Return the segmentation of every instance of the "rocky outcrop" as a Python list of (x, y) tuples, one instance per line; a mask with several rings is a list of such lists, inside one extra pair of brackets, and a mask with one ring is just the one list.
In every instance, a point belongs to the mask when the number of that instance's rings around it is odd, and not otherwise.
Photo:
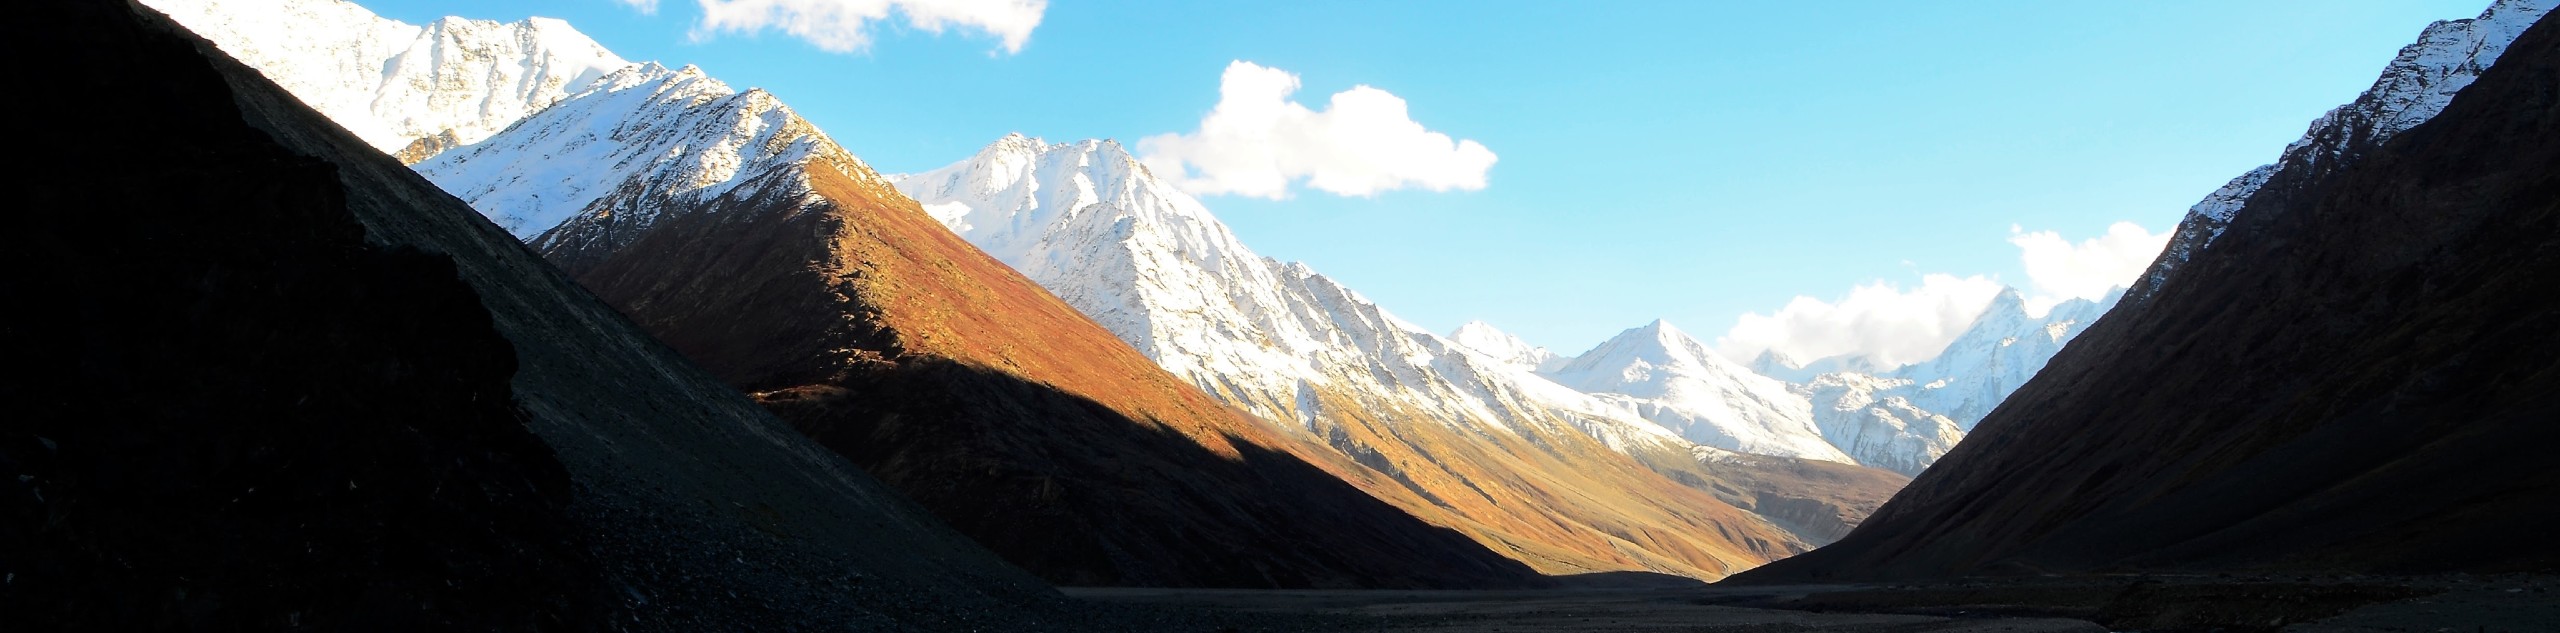
[(2560, 23), (2543, 19), (2430, 119), (2356, 152), (2357, 160), (2292, 152), (2231, 219), (2226, 231), (2139, 304), (2129, 303), (2095, 325), (1980, 425), (1973, 436), (1840, 543), (1748, 575), (1752, 581), (1905, 578), (1987, 573), (2237, 569), (2546, 571), (2560, 565), (2560, 547), (2539, 532), (2560, 515), (2560, 471), (2544, 455), (2560, 437), (2560, 407), (2551, 399), (2560, 378), (2560, 230)]

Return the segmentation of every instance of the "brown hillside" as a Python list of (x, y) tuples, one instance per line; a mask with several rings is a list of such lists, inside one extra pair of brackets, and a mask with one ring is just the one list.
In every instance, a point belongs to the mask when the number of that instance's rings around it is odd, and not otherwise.
[[(1535, 575), (1638, 569), (1714, 578), (1807, 548), (1798, 536), (1698, 490), (1679, 485), (1569, 429), (1530, 435), (1476, 436), (1387, 414), (1329, 421), (1316, 439), (1237, 412), (1172, 376), (1049, 293), (952, 234), (855, 161), (817, 159), (766, 178), (806, 177), (815, 202), (767, 186), (768, 198), (717, 200), (709, 208), (674, 211), (621, 248), (604, 253), (563, 248), (545, 254), (660, 337), (1016, 563), (1061, 583), (1240, 586), (1479, 586), (1536, 583)], [(1353, 457), (1316, 444), (1318, 438), (1361, 448)], [(545, 244), (594, 244), (604, 240), (544, 239)]]

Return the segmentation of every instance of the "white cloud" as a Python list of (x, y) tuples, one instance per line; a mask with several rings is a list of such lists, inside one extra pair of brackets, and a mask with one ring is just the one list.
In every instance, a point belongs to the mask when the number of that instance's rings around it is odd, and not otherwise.
[(1974, 320), (2004, 286), (1988, 277), (1928, 274), (1918, 287), (1905, 290), (1882, 280), (1853, 288), (1845, 298), (1831, 302), (1800, 295), (1772, 315), (1746, 314), (1715, 344), (1728, 358), (1747, 361), (1772, 348), (1803, 362), (1839, 355), (1861, 355), (1889, 367), (1933, 358)]
[(2131, 222), (2119, 222), (2110, 226), (2105, 234), (2074, 244), (2054, 231), (2023, 232), (2014, 224), (2009, 241), (2022, 249), (2022, 260), (2032, 288), (2027, 298), (2029, 314), (2041, 315), (2057, 303), (2074, 298), (2098, 299), (2118, 287), (2130, 285), (2157, 257), (2172, 234), (2169, 230), (2154, 234)]
[[(948, 30), (974, 30), (1000, 38), (1005, 51), (1018, 54), (1044, 16), (1047, 0), (697, 0), (704, 14), (691, 35), (697, 39), (707, 39), (722, 32), (752, 34), (775, 28), (831, 52), (847, 53), (864, 51), (870, 45), (872, 24), (890, 19), (893, 11), (915, 28), (938, 34)], [(646, 12), (654, 11), (657, 0), (617, 0)]]
[[(1934, 358), (1970, 325), (2005, 285), (1991, 277), (1926, 274), (1921, 285), (1906, 291), (1884, 280), (1854, 287), (1846, 297), (1832, 302), (1800, 295), (1772, 314), (1746, 313), (1715, 345), (1730, 358), (1746, 361), (1772, 348), (1803, 362), (1841, 355), (1864, 356), (1886, 368)], [(2051, 231), (2027, 232), (2013, 225), (2009, 242), (2021, 249), (2021, 261), (2031, 286), (2024, 294), (2030, 316), (2041, 316), (2057, 303), (2074, 298), (2099, 298), (2139, 277), (2165, 245), (2170, 233), (2154, 234), (2130, 222), (2118, 222), (2100, 236), (2074, 243)]]
[(1151, 171), (1193, 193), (1203, 195), (1232, 194), (1278, 199), (1287, 197), (1293, 184), (1303, 179), (1307, 186), (1339, 195), (1364, 196), (1411, 186), (1436, 191), (1482, 189), (1496, 155), (1479, 143), (1428, 130), (1410, 117), (1406, 101), (1383, 90), (1363, 85), (1332, 95), (1325, 109), (1317, 112), (1289, 98), (1301, 86), (1296, 74), (1236, 60), (1222, 74), (1219, 104), (1203, 119), (1197, 132), (1165, 134), (1140, 139), (1139, 149)]
[(645, 15), (654, 15), (658, 6), (658, 0), (615, 0), (618, 2), (637, 10)]

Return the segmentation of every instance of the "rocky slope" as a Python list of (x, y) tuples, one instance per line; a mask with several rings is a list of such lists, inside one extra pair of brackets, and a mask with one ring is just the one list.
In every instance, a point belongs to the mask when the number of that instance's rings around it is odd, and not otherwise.
[[(498, 217), (570, 218), (531, 240), (536, 248), (648, 330), (736, 387), (751, 391), (808, 435), (845, 455), (1010, 560), (1056, 582), (1080, 584), (1277, 587), (1324, 586), (1495, 586), (1536, 583), (1534, 574), (1455, 533), (1433, 528), (1344, 480), (1357, 466), (1309, 461), (1315, 452), (1175, 380), (1051, 296), (953, 236), (854, 157), (764, 92), (735, 92), (696, 71), (644, 65), (619, 74), (491, 139), (419, 165), (419, 170)], [(552, 169), (559, 155), (591, 155), (612, 169)]]
[[(1696, 493), (1738, 502), (1697, 478), (1686, 492), (1670, 481), (1702, 470), (1684, 439), (1639, 417), (1632, 407), (1574, 391), (1532, 373), (1507, 351), (1489, 355), (1422, 330), (1300, 264), (1283, 264), (1254, 254), (1196, 200), (1156, 178), (1115, 142), (1095, 141), (1052, 144), (1012, 134), (953, 166), (895, 179), (943, 224), (1052, 291), (1172, 372), (1229, 404), (1306, 430), (1339, 452), (1408, 484), (1469, 520), (1516, 533), (1493, 537), (1504, 551), (1573, 541), (1574, 555), (1539, 553), (1523, 557), (1550, 574), (1632, 567), (1707, 577), (1721, 576), (1752, 557), (1815, 542), (1799, 531), (1766, 547), (1710, 543), (1666, 543), (1625, 536), (1631, 526), (1666, 535), (1684, 525), (1718, 525), (1714, 530), (1764, 531), (1778, 522), (1762, 517), (1721, 518), (1729, 509)], [(1880, 491), (1784, 490), (1803, 499), (1881, 496)], [(1609, 535), (1601, 540), (1569, 536), (1577, 532)], [(1551, 529), (1558, 520), (1584, 528)]]
[(2279, 171), (2292, 167), (2327, 170), (2348, 166), (2392, 136), (2424, 122), (2439, 113), (2484, 70), (2495, 65), (2510, 43), (2559, 4), (2553, 0), (2497, 0), (2476, 19), (2442, 21), (2431, 25), (2389, 63), (2376, 83), (2359, 97), (2314, 121), (2305, 136), (2287, 147), (2277, 162), (2251, 170), (2212, 193), (2188, 211), (2159, 259), (2140, 277), (2129, 293), (2137, 304), (2145, 301), (2181, 267), (2226, 232), (2233, 219)]
[(262, 78), (137, 6), (114, 0), (79, 0), (22, 6), (0, 35), (56, 54), (26, 71), (36, 82), (82, 98), (29, 100), (41, 115), (12, 118), (11, 137), (48, 149), (51, 160), (8, 174), (26, 210), (0, 273), (8, 295), (42, 301), (8, 311), (0, 337), (30, 371), (0, 387), (12, 411), (0, 434), (0, 543), (12, 588), (0, 595), (13, 622), (38, 629), (695, 630), (742, 627), (778, 630), (815, 623), (880, 630), (1069, 629), (1069, 604), (669, 352), (472, 211)]
[[(2560, 564), (2560, 549), (2537, 531), (2560, 516), (2560, 472), (2538, 453), (2560, 437), (2560, 408), (2547, 396), (2560, 386), (2560, 305), (2560, 141), (2560, 22), (2541, 19), (2427, 120), (2340, 153), (2292, 151), (2244, 201), (2209, 247), (2192, 252), (2139, 303), (2128, 303), (2097, 324), (1981, 424), (1976, 433), (1844, 541), (1750, 575), (1755, 580), (1903, 578), (1975, 573), (2263, 568), (2370, 571), (2546, 571)], [(2425, 49), (2450, 30), (2485, 24), (2439, 23), (2414, 50)], [(2487, 22), (2507, 15), (2536, 3), (2500, 2)]]
[(347, 0), (151, 0), (147, 3), (215, 43), (376, 148), (412, 163), (451, 147), (476, 142), (626, 66), (626, 62), (562, 21), (542, 18), (510, 23), (446, 18), (421, 27), (383, 18)]
[[(457, 149), (413, 165), (416, 169), (528, 242), (578, 215), (611, 215), (615, 230), (590, 235), (601, 242), (580, 247), (600, 251), (611, 250), (654, 223), (665, 207), (697, 204), (728, 194), (772, 166), (803, 161), (822, 149), (820, 135), (769, 93), (757, 89), (740, 92), (690, 66), (671, 70), (653, 62), (629, 66), (607, 75), (571, 98), (522, 122), (505, 137)], [(557, 244), (537, 243), (538, 248), (556, 250)]]
[[(1173, 333), (1167, 345), (1209, 352), (1158, 357), (1193, 362), (1181, 376), (1228, 402), (1271, 414), (1274, 403), (1305, 404), (1281, 418), (1301, 427), (1280, 436), (1313, 435), (1325, 444), (1320, 464), (1358, 464), (1344, 476), (1388, 501), (1554, 574), (1642, 568), (1711, 578), (1807, 546), (1806, 532), (1731, 507), (1725, 498), (1751, 507), (1756, 493), (1729, 494), (1700, 482), (1689, 447), (1628, 412), (1469, 353), (1399, 321), (1319, 275), (1252, 256), (1190, 199), (1163, 187), (1120, 152), (1115, 160), (1087, 161), (1093, 172), (1043, 182), (1107, 189), (1123, 207), (1165, 213), (1140, 213), (1128, 232), (1152, 237), (1168, 230), (1193, 240), (1187, 255), (1134, 247), (1118, 258), (1081, 256), (1113, 240), (1112, 214), (1060, 212), (1078, 205), (1050, 205), (1016, 218), (1004, 210), (963, 233), (1055, 236), (1042, 250), (1051, 269), (1008, 258), (1036, 277), (1071, 267), (1088, 282), (1050, 285), (1050, 289), (1143, 349), (1161, 348), (1154, 337), (1132, 338), (1133, 324), (1181, 319), (1163, 306), (1218, 305), (1230, 285), (1188, 286), (1198, 279), (1156, 274), (1197, 266), (1190, 253), (1237, 263), (1264, 307), (1305, 314), (1289, 352), (1334, 346), (1315, 366), (1359, 389), (1266, 382), (1278, 350), (1253, 348), (1234, 355), (1237, 329)], [(767, 195), (767, 167), (808, 162), (823, 138), (763, 92), (736, 92), (692, 70), (639, 65), (606, 76), (509, 132), (419, 164), (418, 169), (570, 267), (588, 266), (653, 230), (672, 208), (694, 210)], [(1819, 502), (1854, 521), (1873, 506), (1857, 502), (1879, 491), (1807, 489), (1772, 496)], [(1664, 470), (1694, 482), (1687, 490), (1624, 455), (1680, 456)], [(926, 207), (946, 223), (968, 213), (945, 198)], [(571, 217), (584, 218), (578, 231), (547, 231)], [(1037, 205), (1050, 199), (1017, 192), (1011, 201)], [(1335, 331), (1337, 323), (1357, 323), (1371, 335)], [(1391, 388), (1374, 382), (1384, 375), (1411, 376)], [(1152, 304), (1120, 301), (1143, 293)], [(1858, 485), (1893, 486), (1851, 476)], [(1774, 474), (1749, 481), (1788, 481)]]

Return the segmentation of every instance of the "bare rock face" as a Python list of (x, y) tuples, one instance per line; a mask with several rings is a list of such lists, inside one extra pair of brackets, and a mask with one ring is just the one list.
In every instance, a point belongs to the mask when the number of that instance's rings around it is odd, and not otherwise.
[(1754, 581), (1907, 578), (1983, 573), (2267, 568), (2372, 571), (2547, 571), (2560, 564), (2560, 544), (2541, 532), (2560, 516), (2560, 471), (2546, 455), (2560, 436), (2560, 336), (2560, 191), (2560, 23), (2543, 19), (2430, 120), (2336, 161), (2333, 153), (2292, 153), (2246, 200), (2224, 231), (2139, 304), (2128, 304), (2101, 320), (1981, 424), (1975, 434), (1841, 543), (1746, 575)]
[(864, 630), (1061, 630), (1086, 626), (1063, 597), (973, 544), (655, 342), (479, 215), (201, 41), (128, 1), (80, 0), (22, 6), (0, 35), (54, 55), (27, 70), (52, 90), (12, 118), (11, 137), (47, 149), (49, 160), (7, 174), (21, 200), (0, 259), (0, 342), (20, 368), (0, 388), (0, 568), (0, 612), (33, 630), (781, 630), (815, 624)]

